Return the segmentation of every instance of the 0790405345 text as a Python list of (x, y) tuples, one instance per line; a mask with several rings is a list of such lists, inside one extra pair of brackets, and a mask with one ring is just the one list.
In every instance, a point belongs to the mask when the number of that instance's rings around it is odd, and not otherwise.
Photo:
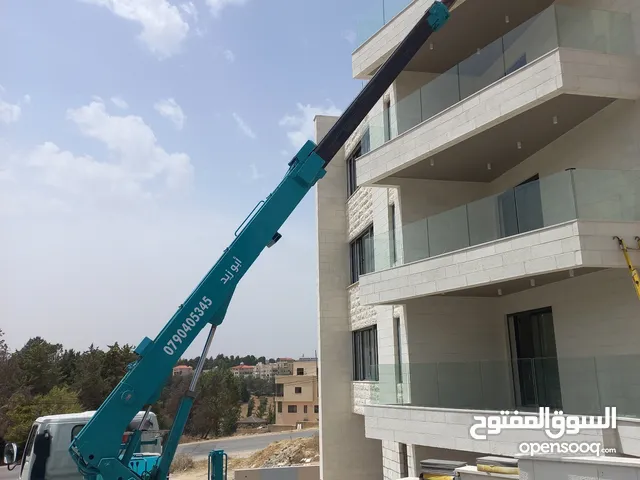
[(187, 333), (191, 331), (194, 326), (199, 322), (204, 315), (204, 311), (211, 307), (212, 301), (204, 295), (198, 305), (191, 311), (182, 324), (171, 337), (163, 348), (164, 352), (168, 355), (172, 355), (175, 353), (177, 344), (181, 344), (183, 340), (187, 337)]

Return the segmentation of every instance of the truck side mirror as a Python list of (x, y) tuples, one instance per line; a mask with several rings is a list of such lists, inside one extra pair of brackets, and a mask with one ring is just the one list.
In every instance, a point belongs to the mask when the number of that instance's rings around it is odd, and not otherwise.
[(11, 465), (17, 463), (17, 458), (18, 448), (15, 443), (6, 443), (3, 454), (4, 460), (5, 465)]

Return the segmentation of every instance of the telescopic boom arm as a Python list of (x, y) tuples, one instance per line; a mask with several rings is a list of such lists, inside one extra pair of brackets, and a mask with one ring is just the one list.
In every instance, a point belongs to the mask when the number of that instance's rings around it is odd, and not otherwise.
[[(122, 458), (120, 454), (122, 436), (133, 417), (141, 410), (149, 411), (150, 407), (158, 398), (176, 363), (206, 324), (211, 324), (207, 347), (199, 361), (203, 362), (217, 326), (222, 323), (236, 286), (265, 248), (273, 246), (282, 236), (277, 232), (310, 189), (325, 175), (328, 164), (428, 38), (447, 22), (450, 14), (449, 9), (456, 0), (443, 0), (434, 3), (340, 117), (317, 146), (309, 140), (288, 164), (289, 168), (281, 182), (267, 198), (259, 203), (235, 232), (235, 239), (154, 340), (145, 337), (135, 350), (139, 358), (130, 365), (127, 373), (72, 442), (68, 451), (87, 480), (94, 480), (98, 474), (105, 480), (138, 480), (142, 477), (129, 468), (128, 464), (141, 434), (136, 431)], [(160, 460), (153, 469), (144, 476), (146, 480), (162, 480), (166, 478), (195, 396), (195, 384), (202, 368), (199, 364), (188, 392), (179, 408)]]

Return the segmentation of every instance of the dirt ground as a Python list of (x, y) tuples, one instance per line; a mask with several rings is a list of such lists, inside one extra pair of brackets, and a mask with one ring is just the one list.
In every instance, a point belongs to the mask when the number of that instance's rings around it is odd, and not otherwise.
[[(287, 440), (274, 442), (262, 450), (245, 457), (229, 457), (228, 472), (227, 480), (234, 480), (234, 471), (238, 469), (271, 467), (297, 465), (310, 465), (319, 463), (319, 440), (318, 435), (312, 437)], [(191, 462), (187, 459), (176, 456), (174, 463), (174, 470), (171, 475), (171, 480), (207, 480), (207, 461)]]

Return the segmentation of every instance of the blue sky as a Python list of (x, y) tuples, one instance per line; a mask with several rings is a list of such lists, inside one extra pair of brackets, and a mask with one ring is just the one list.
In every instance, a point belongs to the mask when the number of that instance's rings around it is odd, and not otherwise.
[[(0, 303), (1, 327), (11, 348), (18, 348), (31, 336), (39, 335), (70, 348), (84, 349), (91, 343), (102, 346), (115, 342), (135, 344), (145, 335), (153, 338), (229, 243), (236, 227), (253, 206), (278, 184), (292, 155), (305, 139), (313, 137), (313, 115), (340, 113), (360, 90), (360, 82), (351, 78), (351, 57), (361, 11), (373, 9), (366, 0), (309, 2), (244, 0), (85, 0), (39, 1), (11, 0), (4, 2), (0, 28), (0, 224), (0, 291), (7, 293)], [(314, 192), (309, 194), (281, 231), (284, 237), (277, 247), (264, 253), (238, 289), (211, 353), (310, 356), (316, 347), (316, 246)], [(203, 342), (204, 333), (188, 352), (195, 355)]]

